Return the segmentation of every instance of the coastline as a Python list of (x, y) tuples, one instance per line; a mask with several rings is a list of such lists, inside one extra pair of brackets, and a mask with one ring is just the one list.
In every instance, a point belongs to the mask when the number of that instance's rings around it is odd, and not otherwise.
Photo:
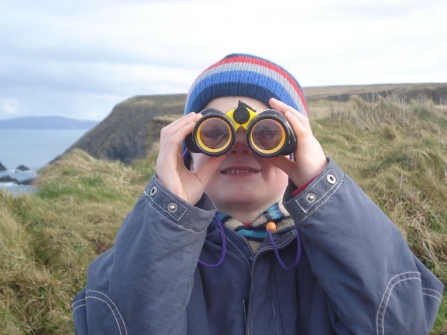
[[(0, 149), (0, 162), (5, 169), (4, 171), (0, 171), (0, 178), (7, 177), (4, 182), (0, 182), (0, 190), (6, 191), (14, 194), (27, 193), (35, 193), (38, 189), (32, 185), (32, 179), (38, 178), (38, 171), (56, 158), (61, 155), (74, 143), (88, 131), (87, 129), (0, 129), (0, 143), (6, 143)], [(22, 165), (30, 170), (22, 171), (17, 168)]]
[(34, 194), (38, 189), (32, 185), (32, 180), (38, 178), (38, 174), (36, 170), (29, 170), (23, 171), (16, 169), (8, 169), (4, 171), (0, 171), (0, 178), (5, 177), (10, 177), (13, 181), (0, 182), (0, 190), (6, 191), (14, 194), (27, 193)]

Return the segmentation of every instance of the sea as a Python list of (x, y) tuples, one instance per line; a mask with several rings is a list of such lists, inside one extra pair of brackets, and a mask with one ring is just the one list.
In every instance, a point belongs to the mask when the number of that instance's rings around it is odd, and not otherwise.
[[(6, 171), (0, 171), (0, 177), (5, 176), (9, 176), (20, 181), (38, 177), (38, 171), (59, 155), (63, 153), (73, 144), (89, 130), (87, 129), (0, 129), (0, 162), (6, 169)], [(17, 195), (23, 192), (29, 193), (33, 193), (37, 191), (36, 187), (29, 185), (21, 185), (11, 182), (0, 182), (0, 188)], [(30, 169), (26, 171), (21, 171), (16, 168), (21, 165), (25, 166)]]

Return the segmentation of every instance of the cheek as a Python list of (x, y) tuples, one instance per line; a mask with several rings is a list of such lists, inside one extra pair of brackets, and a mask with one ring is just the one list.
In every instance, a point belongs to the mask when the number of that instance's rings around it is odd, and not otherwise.
[(277, 170), (272, 174), (273, 176), (273, 181), (275, 188), (282, 189), (283, 191), (287, 187), (289, 180), (289, 178), (287, 174), (283, 171), (277, 168), (274, 168)]
[(289, 178), (287, 174), (279, 168), (272, 166), (271, 165), (268, 173), (264, 178), (267, 184), (267, 187), (273, 192), (277, 192), (281, 193), (285, 191), (286, 187), (288, 186)]

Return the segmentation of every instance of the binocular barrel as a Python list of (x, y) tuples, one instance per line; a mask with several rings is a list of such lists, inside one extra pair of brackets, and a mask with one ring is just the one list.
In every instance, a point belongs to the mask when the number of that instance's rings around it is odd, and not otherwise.
[(249, 111), (245, 112), (243, 108), (237, 108), (226, 113), (213, 108), (204, 109), (201, 113), (203, 115), (196, 123), (192, 133), (186, 136), (185, 141), (185, 145), (190, 152), (199, 152), (211, 156), (220, 156), (231, 150), (234, 144), (237, 130), (241, 126), (247, 129), (247, 143), (251, 150), (258, 155), (264, 157), (272, 157), (280, 155), (288, 155), (294, 152), (296, 145), (296, 137), (290, 125), (284, 115), (276, 110), (270, 109), (257, 114)]

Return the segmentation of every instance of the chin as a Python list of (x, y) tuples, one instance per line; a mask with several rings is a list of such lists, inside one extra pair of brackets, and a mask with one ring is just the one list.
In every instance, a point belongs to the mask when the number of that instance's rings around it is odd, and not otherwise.
[(281, 199), (284, 193), (285, 187), (280, 189), (274, 188), (269, 191), (267, 191), (266, 187), (262, 187), (259, 183), (251, 183), (244, 185), (240, 181), (240, 183), (233, 184), (234, 188), (228, 183), (224, 185), (223, 184), (213, 185), (216, 187), (208, 188), (205, 192), (213, 201), (217, 207), (237, 207), (241, 205), (247, 206), (247, 208), (253, 206), (267, 207), (261, 209), (265, 210), (269, 206), (280, 199)]
[(232, 208), (236, 208), (242, 206), (246, 207), (247, 209), (256, 207), (256, 208), (264, 210), (273, 202), (270, 196), (267, 200), (265, 197), (260, 197), (252, 192), (247, 192), (227, 193), (223, 195), (222, 192), (214, 197), (211, 194), (211, 198), (215, 203), (217, 207)]

